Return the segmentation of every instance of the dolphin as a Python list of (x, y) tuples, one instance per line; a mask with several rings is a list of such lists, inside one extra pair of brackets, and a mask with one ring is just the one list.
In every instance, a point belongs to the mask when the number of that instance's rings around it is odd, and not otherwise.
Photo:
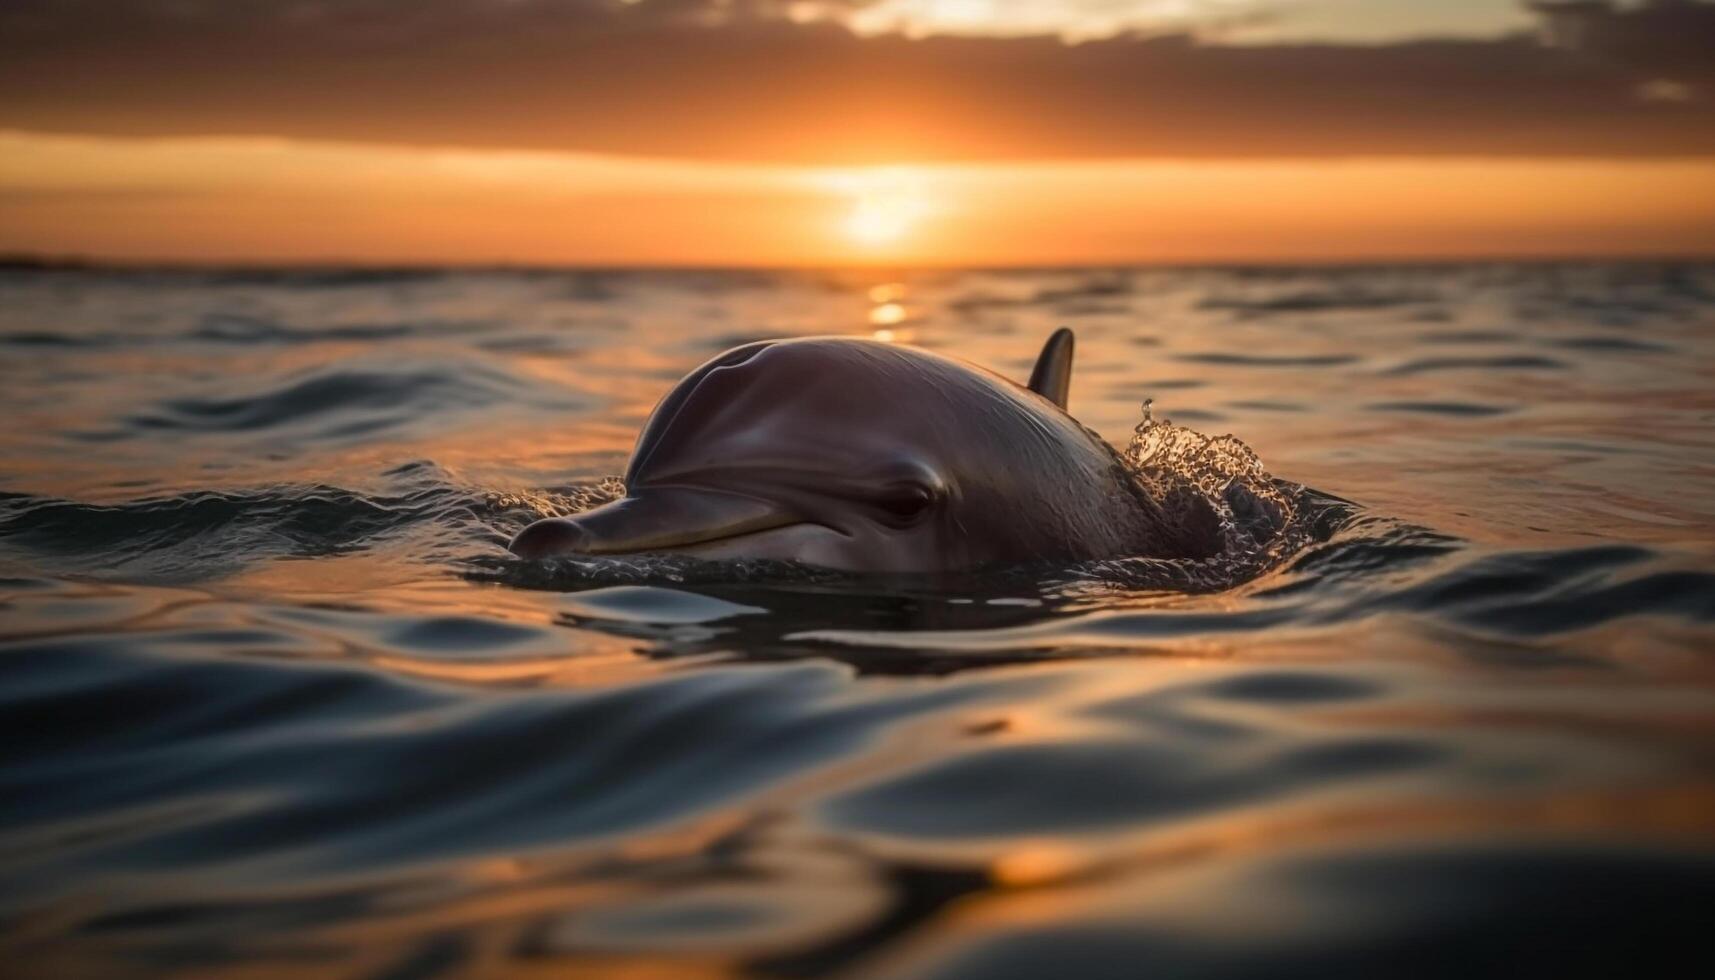
[(573, 516), (539, 520), (518, 533), (508, 547), (519, 557), (669, 553), (713, 559), (777, 559), (860, 573), (935, 573), (968, 571), (992, 565), (1179, 554), (1188, 547), (1113, 448), (1066, 413), (1074, 345), (1072, 331), (1062, 328), (1047, 340), (1026, 387), (966, 362), (918, 348), (866, 339), (826, 337), (754, 342), (724, 352), (692, 371), (657, 406), (642, 430), (624, 475), (625, 497)]

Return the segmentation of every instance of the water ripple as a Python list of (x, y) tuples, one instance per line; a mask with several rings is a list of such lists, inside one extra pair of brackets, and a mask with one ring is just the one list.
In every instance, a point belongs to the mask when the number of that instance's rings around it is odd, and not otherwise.
[(214, 397), (184, 397), (162, 401), (153, 408), (126, 418), (126, 425), (140, 429), (173, 432), (256, 436), (264, 432), (321, 444), (336, 443), (402, 428), (420, 428), (429, 419), (469, 412), (506, 400), (519, 382), (505, 372), (473, 365), (404, 367), (347, 365), (313, 370), (285, 380), (263, 392)]

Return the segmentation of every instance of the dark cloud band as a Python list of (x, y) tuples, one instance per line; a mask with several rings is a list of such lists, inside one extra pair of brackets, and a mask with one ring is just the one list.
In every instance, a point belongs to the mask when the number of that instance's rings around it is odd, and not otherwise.
[(1677, 156), (1715, 153), (1715, 4), (1665, 4), (1582, 22), (1555, 47), (1530, 37), (1376, 45), (1205, 46), (1185, 37), (1120, 37), (1069, 46), (1057, 38), (858, 37), (834, 25), (792, 25), (774, 0), (715, 5), (706, 0), (349, 0), (343, 3), (275, 0), (11, 0), (0, 8), (0, 128), (127, 135), (265, 134), (292, 137), (790, 161), (1136, 157), (1282, 157), (1351, 155)]

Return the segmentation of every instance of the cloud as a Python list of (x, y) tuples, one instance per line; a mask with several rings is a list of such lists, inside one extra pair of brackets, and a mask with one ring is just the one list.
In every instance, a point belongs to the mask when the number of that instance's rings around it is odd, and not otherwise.
[(1303, 0), (799, 0), (786, 10), (796, 20), (824, 19), (838, 21), (863, 34), (892, 32), (918, 36), (934, 34), (973, 35), (1057, 35), (1068, 40), (1085, 40), (1133, 31), (1160, 33), (1185, 30), (1218, 31), (1268, 18)]
[(1150, 37), (1127, 34), (1070, 45), (1057, 36), (864, 36), (829, 21), (796, 22), (802, 5), (784, 0), (256, 0), (10, 0), (0, 11), (0, 128), (121, 135), (264, 134), (299, 138), (794, 162), (1152, 157), (1221, 158), (1423, 155), (1654, 157), (1715, 154), (1715, 4), (1671, 4), (1586, 23), (1576, 45), (1550, 47), (1531, 36), (1368, 45), (1213, 45), (1182, 35)]

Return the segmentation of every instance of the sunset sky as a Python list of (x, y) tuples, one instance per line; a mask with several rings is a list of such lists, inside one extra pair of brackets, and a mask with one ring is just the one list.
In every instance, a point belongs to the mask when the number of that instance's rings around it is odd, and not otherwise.
[(1715, 4), (1690, 1), (1618, 4), (1613, 15), (1549, 20), (1506, 0), (198, 0), (9, 0), (0, 7), (0, 251), (138, 260), (684, 264), (994, 264), (1599, 255), (1715, 254)]

